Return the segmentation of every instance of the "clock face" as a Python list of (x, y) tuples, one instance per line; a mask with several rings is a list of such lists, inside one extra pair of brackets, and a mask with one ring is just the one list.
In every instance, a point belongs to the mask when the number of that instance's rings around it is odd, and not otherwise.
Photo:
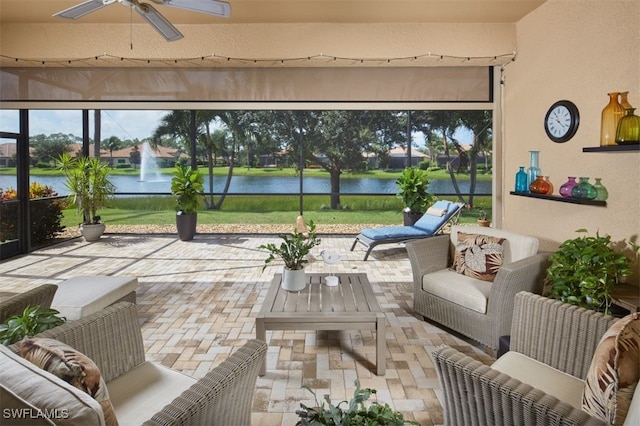
[(555, 103), (548, 111), (545, 117), (544, 126), (547, 135), (552, 141), (560, 143), (565, 142), (572, 138), (576, 133), (579, 123), (579, 115), (577, 107), (570, 101), (563, 100)]

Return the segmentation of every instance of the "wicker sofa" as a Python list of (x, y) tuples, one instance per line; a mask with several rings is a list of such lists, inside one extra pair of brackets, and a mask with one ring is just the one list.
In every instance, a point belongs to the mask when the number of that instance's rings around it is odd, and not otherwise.
[[(527, 291), (538, 294), (542, 292), (544, 275), (548, 264), (548, 254), (538, 253), (538, 240), (532, 237), (494, 228), (454, 225), (449, 234), (408, 242), (407, 249), (413, 273), (414, 289), (414, 311), (425, 318), (434, 321), (481, 343), (492, 349), (498, 349), (499, 337), (510, 333), (514, 295), (520, 291)], [(506, 239), (503, 244), (504, 258), (502, 264), (492, 283), (457, 273), (451, 269), (455, 248), (458, 241), (458, 233), (493, 236)]]
[(7, 318), (16, 315), (20, 315), (27, 306), (36, 306), (38, 305), (44, 308), (49, 308), (51, 305), (58, 286), (51, 284), (44, 284), (12, 296), (0, 301), (0, 323), (5, 322)]
[[(591, 364), (602, 336), (618, 320), (613, 317), (530, 293), (522, 292), (516, 295), (512, 326), (510, 350), (489, 367), (445, 344), (436, 348), (432, 355), (444, 396), (445, 424), (450, 425), (483, 426), (488, 425), (515, 425), (602, 426), (611, 424), (584, 411), (582, 396), (585, 389), (585, 379), (590, 372)], [(625, 425), (640, 425), (640, 386), (636, 385), (635, 391), (631, 390), (632, 399), (629, 411), (623, 419)], [(637, 364), (638, 348), (626, 347), (636, 353), (629, 358)], [(615, 405), (605, 404), (608, 409), (619, 409), (622, 405), (619, 399)], [(623, 379), (607, 370), (607, 375), (621, 381), (618, 386), (622, 386)], [(606, 349), (600, 353), (607, 359), (611, 356)], [(593, 365), (601, 366), (603, 361), (599, 357)], [(617, 388), (618, 392), (627, 392), (633, 384), (624, 389)]]
[[(146, 360), (136, 306), (128, 302), (121, 302), (78, 320), (73, 320), (38, 335), (62, 342), (85, 354), (96, 363), (105, 382), (119, 425), (250, 425), (252, 403), (258, 371), (266, 355), (266, 342), (251, 340), (199, 380)], [(35, 371), (34, 366), (17, 355), (18, 347), (14, 345), (8, 348), (0, 347), (0, 398), (3, 408), (33, 408), (54, 410), (63, 407), (68, 411), (55, 424), (104, 424), (104, 417), (99, 404), (86, 394), (46, 371)], [(82, 406), (69, 409), (70, 399)], [(51, 424), (40, 418), (35, 424)], [(34, 395), (33, 389), (44, 395)], [(49, 402), (52, 406), (38, 406)]]

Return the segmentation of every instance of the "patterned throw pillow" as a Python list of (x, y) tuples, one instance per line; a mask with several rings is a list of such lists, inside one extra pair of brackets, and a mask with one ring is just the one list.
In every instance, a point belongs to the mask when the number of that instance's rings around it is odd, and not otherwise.
[(106, 385), (96, 364), (88, 357), (69, 346), (54, 339), (40, 338), (25, 338), (19, 344), (21, 356), (32, 363), (65, 381), (75, 387), (85, 392), (92, 397), (101, 405), (107, 426), (117, 426), (118, 424), (113, 407), (110, 401)]
[(458, 240), (455, 249), (453, 268), (456, 272), (484, 281), (493, 281), (503, 262), (503, 243), (505, 239), (486, 235), (474, 234), (468, 234), (459, 232), (457, 235)]
[(582, 399), (582, 410), (602, 420), (611, 425), (622, 425), (625, 419), (630, 406), (632, 397), (639, 380), (640, 352), (640, 313), (633, 313), (623, 318), (610, 327), (601, 339), (595, 352), (586, 379)]

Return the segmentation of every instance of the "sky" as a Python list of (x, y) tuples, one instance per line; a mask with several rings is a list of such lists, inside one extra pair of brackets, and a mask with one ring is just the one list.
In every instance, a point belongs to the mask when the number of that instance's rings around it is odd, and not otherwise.
[[(115, 135), (123, 140), (145, 139), (151, 136), (163, 117), (170, 111), (162, 110), (101, 110), (102, 127), (101, 138), (105, 139)], [(30, 110), (30, 135), (63, 133), (82, 137), (82, 110)], [(0, 130), (18, 133), (18, 110), (0, 110)], [(464, 144), (471, 143), (471, 134), (462, 130), (454, 135)], [(414, 141), (420, 146), (424, 146), (424, 137), (420, 134), (414, 136)], [(93, 137), (93, 111), (90, 111), (89, 117), (90, 125), (90, 137)]]
[[(123, 140), (143, 139), (151, 136), (162, 118), (169, 111), (157, 110), (133, 111), (111, 110), (102, 110), (101, 118), (102, 122), (101, 138), (107, 138), (111, 136), (116, 136)], [(82, 112), (78, 110), (30, 110), (30, 135), (64, 133), (82, 137)], [(18, 111), (0, 110), (0, 129), (4, 131), (18, 132)], [(93, 111), (89, 112), (90, 129), (93, 129)]]

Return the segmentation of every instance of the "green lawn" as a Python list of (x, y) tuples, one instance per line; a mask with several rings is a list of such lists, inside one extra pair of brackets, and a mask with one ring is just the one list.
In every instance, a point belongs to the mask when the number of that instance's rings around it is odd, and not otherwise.
[[(317, 223), (346, 224), (397, 224), (402, 222), (401, 205), (399, 200), (393, 196), (368, 197), (364, 196), (342, 196), (343, 210), (328, 210), (329, 200), (327, 196), (304, 196), (304, 216), (307, 221), (312, 220)], [(226, 198), (222, 210), (206, 210), (203, 206), (198, 213), (198, 224), (235, 224), (239, 223), (262, 224), (290, 224), (299, 212), (299, 196), (231, 196)], [(103, 221), (112, 224), (137, 225), (168, 225), (176, 223), (172, 197), (148, 197), (122, 198), (113, 201), (111, 207), (100, 211)], [(491, 218), (491, 196), (475, 197), (476, 206), (472, 209), (465, 209), (461, 216), (461, 223), (474, 223), (483, 208)], [(69, 227), (76, 226), (80, 218), (73, 207), (65, 210), (63, 224)]]

